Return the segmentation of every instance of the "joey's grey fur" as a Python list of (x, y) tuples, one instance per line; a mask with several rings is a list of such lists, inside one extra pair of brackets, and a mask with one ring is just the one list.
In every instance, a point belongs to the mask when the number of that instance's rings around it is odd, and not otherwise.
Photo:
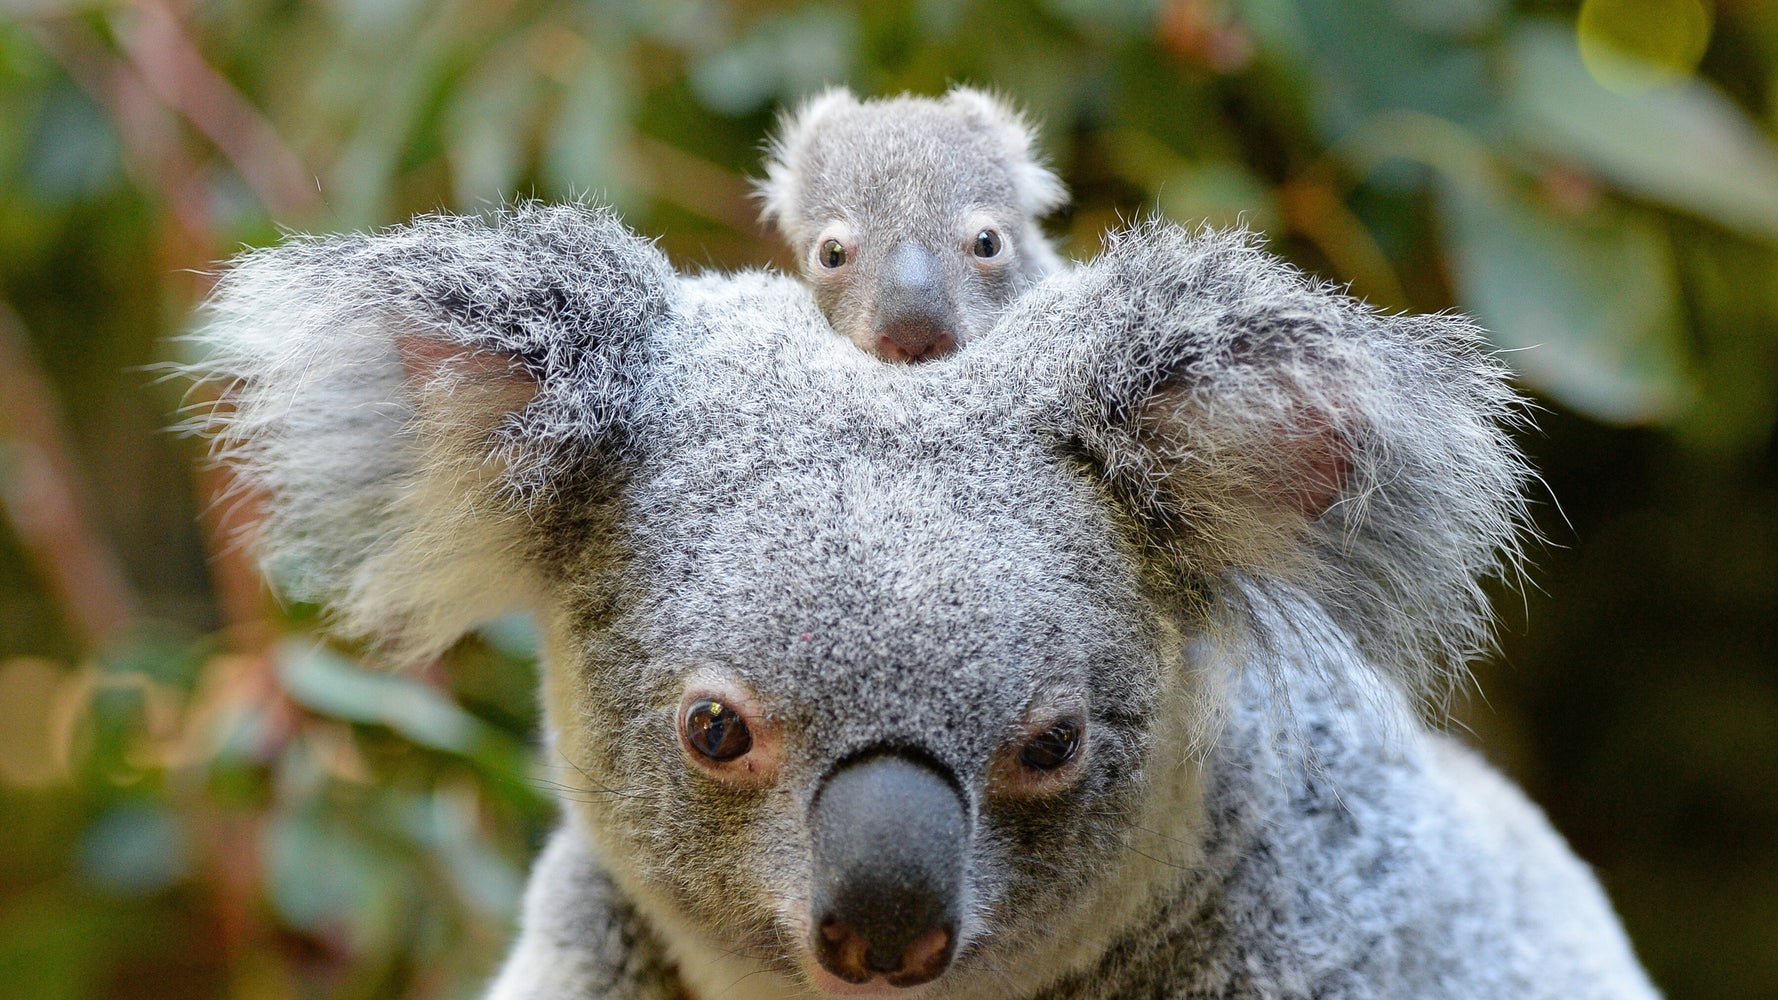
[[(985, 92), (957, 86), (940, 99), (908, 96), (861, 102), (843, 88), (828, 90), (785, 117), (772, 143), (760, 192), (763, 216), (784, 235), (832, 326), (862, 348), (894, 361), (938, 358), (988, 330), (1013, 298), (1059, 265), (1059, 257), (1044, 236), (1038, 220), (1066, 202), (1065, 188), (1038, 159), (1031, 130), (1016, 110)], [(839, 256), (826, 258), (831, 243)]]
[[(546, 735), (577, 788), (531, 880), (519, 939), (491, 994), (500, 1000), (820, 997), (849, 990), (936, 998), (1629, 998), (1654, 996), (1602, 892), (1534, 807), (1468, 750), (1417, 721), (1415, 699), (1485, 642), (1489, 614), (1476, 581), (1512, 565), (1527, 471), (1505, 432), (1520, 407), (1471, 326), (1454, 316), (1384, 316), (1302, 276), (1238, 235), (1147, 224), (1115, 238), (1102, 258), (1057, 272), (1008, 306), (992, 335), (929, 365), (888, 365), (831, 335), (805, 286), (769, 273), (684, 278), (605, 211), (525, 204), (486, 219), (429, 218), (373, 235), (303, 238), (245, 256), (222, 279), (199, 335), (214, 351), (207, 373), (232, 385), (214, 426), (221, 454), (270, 499), (266, 544), (304, 593), (331, 601), (343, 624), (410, 656), (439, 651), (489, 613), (531, 608), (547, 636)], [(810, 901), (854, 884), (820, 872), (861, 861), (819, 831), (836, 776), (887, 758), (958, 819), (950, 833), (908, 833), (916, 852), (961, 852), (961, 875), (907, 861), (940, 904), (873, 966), (887, 929), (861, 911), (831, 921)], [(699, 710), (752, 725), (745, 753), (719, 761), (688, 735)], [(1026, 751), (1061, 718), (1081, 723), (1079, 752), (1060, 767), (1035, 767)]]

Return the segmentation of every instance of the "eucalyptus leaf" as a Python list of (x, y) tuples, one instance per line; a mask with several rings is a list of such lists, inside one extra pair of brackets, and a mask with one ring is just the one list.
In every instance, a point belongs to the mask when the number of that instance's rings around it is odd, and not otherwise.
[(73, 202), (109, 191), (123, 180), (121, 152), (116, 135), (94, 103), (69, 83), (52, 88), (40, 108), (26, 154), (24, 178), (30, 191), (53, 202)]
[(1110, 37), (1137, 35), (1150, 30), (1165, 5), (1157, 0), (1044, 0), (1043, 6), (1058, 17), (1074, 23), (1091, 35)]
[(1269, 56), (1285, 58), (1293, 62), (1300, 62), (1308, 58), (1312, 45), (1308, 27), (1296, 4), (1289, 0), (1233, 0), (1233, 6), (1247, 30), (1251, 32), (1262, 50)]
[(409, 825), (416, 828), (416, 839), (433, 851), (435, 863), (460, 897), (480, 911), (501, 920), (509, 920), (516, 914), (524, 885), (524, 873), (511, 859), (493, 848), (481, 837), (476, 816), (463, 799), (436, 795), (411, 802)]
[(1282, 219), (1272, 189), (1245, 167), (1233, 161), (1211, 160), (1181, 167), (1163, 183), (1157, 193), (1160, 210), (1171, 219), (1189, 225), (1205, 222), (1224, 228), (1241, 225), (1262, 231), (1279, 229)]
[(1439, 205), (1448, 235), (1447, 249), (1462, 304), (1487, 326), (1509, 362), (1531, 385), (1572, 409), (1602, 421), (1621, 424), (1660, 423), (1673, 420), (1689, 405), (1691, 390), (1681, 336), (1678, 290), (1670, 249), (1661, 228), (1637, 216), (1605, 212), (1588, 219), (1563, 218), (1499, 182), (1448, 176), (1440, 186)]
[[(413, 38), (404, 40), (400, 59), (386, 59), (377, 65), (373, 100), (365, 100), (364, 66), (342, 66), (355, 120), (327, 173), (323, 190), (337, 225), (370, 225), (385, 218), (403, 165), (403, 157), (429, 120), (440, 87), (448, 84), (454, 54), (448, 30), (436, 23), (420, 29)], [(407, 0), (400, 0), (389, 8), (390, 16), (399, 16)]]
[(828, 85), (846, 83), (859, 29), (856, 16), (844, 9), (811, 5), (789, 13), (764, 17), (736, 42), (691, 66), (689, 80), (692, 90), (706, 106), (722, 114), (736, 116), (757, 111), (775, 99), (786, 100)]
[(1488, 65), (1483, 49), (1423, 28), (1398, 5), (1387, 0), (1301, 0), (1295, 6), (1303, 30), (1311, 41), (1304, 54), (1313, 85), (1309, 91), (1322, 136), (1333, 141), (1376, 114), (1394, 111), (1411, 111), (1467, 124), (1483, 119), (1489, 111)]
[(1530, 25), (1516, 33), (1507, 49), (1506, 110), (1515, 133), (1537, 150), (1587, 166), (1627, 192), (1691, 212), (1736, 231), (1778, 240), (1778, 152), (1769, 136), (1715, 87), (1697, 78), (1683, 78), (1633, 95), (1606, 89), (1587, 72), (1572, 32), (1549, 25)]
[(634, 102), (634, 85), (625, 70), (606, 53), (590, 46), (580, 52), (580, 63), (562, 94), (544, 140), (542, 169), (546, 182), (559, 194), (579, 195), (590, 193), (598, 200), (624, 210), (636, 207), (638, 180), (629, 160), (630, 124)]
[(324, 647), (315, 645), (306, 647), (286, 646), (279, 660), (279, 677), (287, 693), (306, 708), (321, 714), (348, 721), (386, 726), (418, 744), (463, 755), (488, 738), (484, 724), (422, 681), (406, 674), (372, 672)]
[(541, 638), (535, 619), (527, 613), (511, 613), (499, 617), (481, 627), (478, 632), (493, 648), (506, 657), (519, 660), (536, 660), (539, 655)]
[(317, 813), (279, 815), (267, 828), (262, 847), (271, 901), (280, 918), (294, 927), (317, 934), (347, 928), (362, 947), (375, 946), (395, 932), (386, 919), (394, 915), (400, 882), (406, 881), (406, 864), (401, 856), (378, 847), (358, 831)]
[(542, 84), (526, 63), (519, 45), (514, 44), (484, 63), (476, 74), (458, 88), (444, 123), (444, 138), (452, 168), (454, 198), (461, 208), (518, 194), (517, 186), (525, 170), (526, 138), (534, 127)]
[(0, 898), (0, 982), (5, 984), (7, 995), (35, 1000), (87, 1000), (98, 995), (108, 960), (115, 956), (112, 945), (124, 923), (114, 906), (96, 907), (87, 903), (83, 894), (50, 892), (53, 886), (45, 885), (32, 892), (14, 892)]
[(83, 835), (79, 850), (82, 875), (91, 884), (122, 894), (144, 895), (164, 889), (185, 877), (191, 868), (191, 850), (183, 829), (167, 809), (149, 802), (123, 802), (111, 808), (97, 818)]

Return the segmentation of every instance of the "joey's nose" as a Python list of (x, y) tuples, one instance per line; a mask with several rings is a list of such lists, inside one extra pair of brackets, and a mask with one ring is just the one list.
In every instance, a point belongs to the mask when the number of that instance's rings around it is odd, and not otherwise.
[(885, 260), (880, 276), (874, 328), (876, 352), (890, 360), (913, 361), (936, 359), (952, 352), (957, 348), (955, 313), (952, 298), (948, 293), (943, 267), (937, 255), (915, 244), (904, 243), (894, 248)]
[(810, 814), (814, 853), (811, 890), (812, 948), (817, 959), (829, 973), (849, 982), (864, 983), (881, 976), (890, 986), (913, 986), (938, 977), (948, 965), (954, 953), (962, 903), (967, 827), (963, 804), (952, 783), (937, 768), (901, 755), (872, 756), (843, 766), (820, 787)]

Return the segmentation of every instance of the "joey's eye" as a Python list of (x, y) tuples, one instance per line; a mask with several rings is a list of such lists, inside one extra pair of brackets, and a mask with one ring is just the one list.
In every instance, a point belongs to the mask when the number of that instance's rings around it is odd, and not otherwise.
[(980, 258), (991, 258), (996, 256), (1000, 253), (1002, 246), (1001, 238), (997, 232), (991, 229), (984, 229), (975, 236), (973, 243), (973, 253)]
[(818, 259), (822, 266), (829, 269), (835, 269), (845, 264), (847, 260), (847, 252), (845, 247), (838, 239), (828, 239), (821, 244), (818, 253)]
[(733, 708), (718, 700), (705, 698), (694, 701), (688, 708), (683, 726), (687, 743), (700, 754), (714, 761), (729, 761), (744, 755), (752, 748), (753, 740), (747, 724)]
[(1047, 771), (1059, 768), (1075, 756), (1081, 743), (1082, 725), (1081, 720), (1069, 718), (1057, 721), (1047, 729), (1031, 738), (1021, 747), (1018, 757), (1020, 764), (1033, 770)]

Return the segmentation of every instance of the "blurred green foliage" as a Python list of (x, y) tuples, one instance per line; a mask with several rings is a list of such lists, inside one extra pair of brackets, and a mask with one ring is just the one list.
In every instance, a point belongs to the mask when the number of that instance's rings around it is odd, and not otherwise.
[(555, 2), (375, 0), (86, 3), (23, 0), (0, 7), (0, 330), (11, 342), (0, 406), (0, 982), (8, 995), (32, 997), (473, 997), (507, 941), (527, 856), (548, 826), (559, 761), (533, 760), (535, 661), (525, 623), (503, 620), (426, 672), (390, 674), (320, 639), (315, 608), (270, 606), (229, 530), (252, 514), (212, 505), (220, 485), (164, 427), (175, 420), (183, 388), (151, 377), (220, 258), (291, 229), (360, 229), (436, 209), (473, 210), (515, 196), (609, 200), (685, 267), (789, 263), (754, 217), (748, 183), (776, 108), (833, 81), (867, 94), (992, 84), (1030, 111), (1075, 201), (1051, 226), (1077, 257), (1095, 253), (1101, 232), (1143, 212), (1264, 229), (1279, 252), (1389, 308), (1474, 312), (1546, 409), (1543, 432), (1527, 441), (1551, 484), (1546, 548), (1528, 594), (1504, 594), (1505, 657), (1477, 668), (1483, 698), (1455, 710), (1600, 869), (1656, 979), (1675, 997), (1778, 996), (1778, 385), (1778, 7), (1739, 0), (979, 0)]

